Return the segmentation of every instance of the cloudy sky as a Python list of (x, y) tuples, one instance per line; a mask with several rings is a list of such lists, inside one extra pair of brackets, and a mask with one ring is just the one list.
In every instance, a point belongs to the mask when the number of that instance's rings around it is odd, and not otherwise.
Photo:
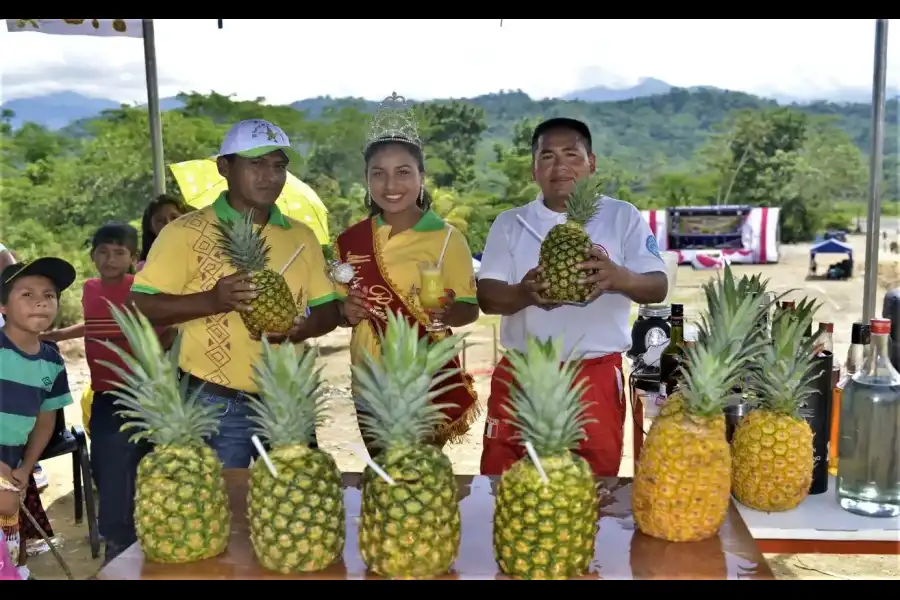
[[(382, 98), (394, 91), (411, 98), (460, 97), (518, 88), (537, 98), (598, 85), (627, 86), (648, 75), (681, 86), (705, 84), (763, 94), (784, 93), (806, 98), (836, 87), (871, 88), (875, 20), (533, 20), (503, 19), (477, 20), (227, 20), (219, 31), (215, 19), (155, 21), (161, 97), (184, 91), (233, 93), (240, 98), (264, 97), (271, 103), (285, 103), (320, 95)], [(125, 102), (146, 102), (142, 40), (7, 32), (3, 27), (0, 31), (0, 101), (67, 90)], [(894, 33), (889, 60), (889, 85), (900, 85), (900, 33)]]

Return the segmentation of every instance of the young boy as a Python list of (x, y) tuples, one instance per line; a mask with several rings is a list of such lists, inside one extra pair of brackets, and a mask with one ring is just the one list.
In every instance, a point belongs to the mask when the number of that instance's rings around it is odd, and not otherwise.
[(19, 503), (38, 459), (53, 435), (56, 417), (56, 411), (72, 403), (64, 362), (59, 353), (50, 345), (41, 341), (40, 334), (51, 326), (58, 313), (59, 294), (74, 283), (75, 271), (72, 265), (59, 258), (45, 257), (30, 262), (10, 264), (0, 272), (0, 310), (6, 322), (0, 332), (0, 521), (12, 560), (17, 564), (21, 563), (19, 529)]
[(139, 461), (149, 450), (149, 445), (142, 443), (137, 445), (129, 441), (132, 430), (120, 431), (125, 420), (117, 414), (123, 408), (115, 404), (117, 397), (111, 392), (117, 389), (112, 382), (119, 379), (115, 372), (101, 363), (110, 362), (127, 371), (127, 367), (114, 352), (105, 347), (99, 340), (112, 342), (127, 352), (131, 351), (126, 339), (112, 317), (108, 302), (120, 309), (125, 307), (134, 277), (133, 272), (138, 256), (138, 232), (128, 224), (109, 223), (100, 227), (93, 236), (90, 255), (100, 277), (85, 280), (82, 299), (84, 322), (70, 327), (45, 333), (43, 339), (57, 341), (81, 337), (85, 338), (85, 352), (90, 372), (93, 395), (89, 426), (91, 434), (91, 463), (99, 498), (99, 530), (105, 541), (105, 561), (109, 562), (137, 540), (133, 518), (136, 470)]

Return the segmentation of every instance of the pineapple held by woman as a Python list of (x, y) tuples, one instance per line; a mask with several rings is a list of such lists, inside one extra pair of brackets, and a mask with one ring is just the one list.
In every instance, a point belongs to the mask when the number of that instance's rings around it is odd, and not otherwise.
[(364, 563), (375, 573), (392, 578), (430, 578), (447, 573), (457, 556), (461, 535), (457, 484), (450, 460), (432, 442), (433, 434), (446, 418), (442, 411), (445, 405), (433, 403), (449, 387), (439, 385), (454, 373), (443, 368), (461, 350), (463, 337), (455, 334), (432, 344), (427, 337), (419, 338), (417, 324), (411, 324), (401, 315), (388, 312), (386, 330), (380, 341), (382, 356), (377, 360), (367, 353), (363, 363), (353, 366), (354, 388), (363, 411), (359, 419), (364, 434), (379, 451), (375, 459), (393, 481), (393, 486), (367, 467), (364, 473), (359, 538), (359, 547)]
[(240, 312), (241, 319), (250, 334), (260, 338), (264, 332), (275, 333), (286, 333), (294, 324), (294, 320), (298, 315), (297, 303), (284, 277), (278, 272), (268, 268), (270, 248), (261, 232), (263, 227), (253, 224), (253, 209), (246, 211), (242, 218), (231, 221), (218, 220), (215, 224), (219, 237), (218, 242), (220, 251), (230, 265), (237, 271), (252, 274), (251, 282), (255, 287), (258, 296), (247, 303), (254, 309), (250, 312)]
[(817, 375), (814, 371), (813, 340), (804, 338), (805, 330), (811, 325), (816, 306), (804, 299), (792, 313), (782, 313), (772, 323), (772, 343), (762, 349), (755, 359), (757, 368), (750, 372), (749, 386), (752, 393), (750, 402), (753, 408), (736, 427), (732, 443), (733, 463), (733, 493), (742, 504), (757, 510), (772, 512), (793, 509), (805, 499), (810, 488), (814, 463), (813, 434), (809, 423), (798, 413), (804, 401), (815, 392), (813, 383)]
[(689, 369), (682, 368), (681, 410), (654, 421), (642, 449), (633, 484), (632, 507), (637, 527), (645, 534), (672, 542), (703, 540), (714, 536), (726, 518), (731, 491), (731, 454), (726, 438), (723, 409), (731, 389), (741, 378), (749, 362), (765, 342), (755, 337), (755, 329), (760, 326), (759, 317), (764, 308), (759, 306), (759, 296), (751, 293), (742, 295), (730, 269), (726, 267), (724, 277), (704, 285), (709, 309), (702, 317), (698, 342), (684, 351)]
[(551, 228), (541, 245), (539, 264), (543, 269), (541, 279), (549, 283), (550, 287), (545, 293), (546, 298), (561, 302), (582, 303), (586, 301), (592, 290), (592, 286), (578, 283), (579, 279), (592, 275), (595, 271), (578, 269), (575, 265), (593, 259), (587, 250), (593, 242), (585, 230), (587, 223), (593, 219), (598, 209), (599, 180), (593, 176), (576, 181), (567, 205), (567, 222)]
[(497, 489), (493, 533), (494, 553), (502, 572), (508, 576), (526, 579), (564, 579), (584, 575), (593, 557), (599, 505), (594, 476), (588, 463), (573, 452), (584, 435), (586, 405), (582, 401), (585, 380), (577, 381), (578, 361), (568, 361), (562, 366), (562, 345), (560, 340), (541, 341), (529, 336), (526, 353), (512, 352), (507, 353), (515, 383), (510, 390), (510, 422), (518, 429), (521, 443), (531, 442), (549, 481), (545, 485), (537, 469), (527, 455), (502, 475)]
[(123, 312), (113, 306), (111, 312), (133, 350), (133, 356), (114, 344), (103, 342), (105, 346), (116, 353), (128, 368), (128, 372), (110, 363), (104, 363), (119, 376), (116, 404), (126, 408), (118, 414), (133, 421), (122, 427), (139, 429), (131, 438), (134, 442), (146, 438), (154, 445), (153, 451), (140, 460), (137, 473), (134, 517), (137, 536), (146, 560), (163, 563), (186, 563), (217, 556), (226, 550), (230, 532), (231, 514), (222, 472), (222, 463), (203, 439), (216, 433), (219, 421), (218, 408), (197, 401), (198, 390), (188, 397), (187, 375), (178, 380), (178, 359), (182, 333), (179, 333), (169, 354), (165, 354), (150, 322), (140, 313)]
[(255, 370), (255, 378), (262, 400), (248, 399), (256, 416), (250, 417), (258, 426), (257, 433), (272, 447), (268, 454), (278, 475), (274, 478), (264, 461), (256, 460), (251, 469), (247, 504), (251, 543), (259, 564), (270, 570), (283, 573), (313, 571), (324, 569), (341, 558), (345, 540), (345, 519), (341, 473), (331, 455), (309, 446), (315, 438), (316, 425), (325, 420), (325, 400), (320, 369), (315, 369), (316, 353), (310, 346), (301, 351), (293, 344), (272, 345), (263, 339), (261, 359)]

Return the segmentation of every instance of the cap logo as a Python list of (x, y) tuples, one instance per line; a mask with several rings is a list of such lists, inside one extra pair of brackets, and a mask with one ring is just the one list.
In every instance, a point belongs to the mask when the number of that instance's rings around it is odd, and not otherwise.
[(256, 139), (263, 137), (268, 141), (284, 144), (283, 134), (274, 130), (270, 125), (264, 122), (260, 122), (251, 132), (251, 138)]

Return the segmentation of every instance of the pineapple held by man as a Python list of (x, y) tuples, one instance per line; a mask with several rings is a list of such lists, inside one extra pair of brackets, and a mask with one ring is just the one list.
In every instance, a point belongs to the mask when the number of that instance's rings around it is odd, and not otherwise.
[(461, 535), (457, 485), (451, 462), (432, 442), (435, 431), (445, 422), (444, 405), (435, 403), (435, 399), (452, 386), (440, 385), (455, 372), (443, 368), (462, 348), (463, 336), (451, 335), (433, 344), (427, 337), (419, 338), (418, 324), (411, 324), (401, 315), (388, 312), (386, 330), (380, 338), (381, 357), (377, 359), (366, 353), (363, 363), (353, 366), (354, 390), (358, 397), (361, 429), (378, 451), (375, 459), (393, 481), (393, 486), (367, 467), (364, 473), (359, 531), (359, 547), (363, 560), (371, 571), (390, 578), (431, 578), (447, 573), (457, 557)]
[(793, 509), (807, 497), (811, 483), (814, 460), (813, 435), (810, 425), (799, 413), (804, 401), (815, 392), (813, 385), (818, 373), (814, 372), (814, 340), (803, 336), (819, 306), (805, 298), (792, 313), (782, 313), (772, 322), (772, 341), (754, 358), (758, 368), (751, 371), (749, 381), (752, 409), (736, 427), (732, 442), (733, 464), (733, 493), (742, 504), (760, 511), (773, 512)]
[(315, 368), (316, 352), (314, 348), (285, 344), (274, 346), (263, 339), (261, 358), (254, 371), (261, 399), (250, 398), (248, 402), (255, 415), (250, 417), (258, 426), (256, 433), (272, 447), (268, 454), (278, 475), (274, 478), (264, 461), (256, 460), (251, 468), (247, 504), (250, 538), (257, 560), (267, 569), (282, 573), (314, 571), (323, 569), (341, 559), (345, 540), (345, 520), (341, 472), (331, 455), (309, 446), (315, 438), (316, 426), (324, 421), (326, 400), (320, 368)]
[(573, 452), (584, 437), (586, 405), (582, 401), (586, 381), (576, 381), (579, 367), (577, 360), (563, 361), (561, 339), (541, 341), (529, 335), (526, 352), (507, 352), (514, 383), (510, 387), (509, 422), (518, 429), (520, 442), (532, 444), (549, 482), (545, 484), (532, 460), (526, 455), (502, 475), (497, 489), (493, 531), (493, 541), (495, 556), (502, 572), (510, 577), (526, 579), (566, 579), (584, 575), (593, 559), (599, 506), (594, 476), (588, 463)]
[(592, 275), (595, 271), (578, 269), (575, 265), (593, 259), (587, 249), (593, 244), (584, 227), (594, 218), (598, 209), (599, 181), (594, 175), (575, 182), (573, 190), (567, 202), (567, 222), (552, 227), (541, 244), (539, 264), (543, 269), (541, 276), (542, 281), (548, 282), (551, 286), (544, 294), (546, 298), (561, 302), (582, 303), (586, 301), (592, 290), (592, 285), (578, 283), (579, 279)]
[(258, 296), (247, 304), (254, 309), (250, 312), (240, 312), (241, 319), (250, 334), (259, 337), (264, 333), (286, 333), (294, 324), (294, 320), (299, 313), (297, 304), (285, 279), (279, 272), (268, 268), (270, 247), (262, 233), (262, 227), (253, 223), (253, 209), (250, 209), (240, 218), (229, 221), (218, 220), (215, 224), (218, 235), (219, 250), (231, 266), (237, 271), (252, 274), (251, 282), (255, 287)]
[(731, 389), (740, 379), (753, 355), (760, 352), (764, 342), (755, 336), (761, 310), (758, 294), (740, 295), (730, 268), (726, 267), (724, 277), (704, 285), (708, 307), (699, 324), (700, 334), (696, 343), (685, 350), (688, 369), (682, 367), (681, 410), (654, 421), (642, 449), (633, 484), (632, 507), (637, 527), (645, 534), (672, 542), (703, 540), (714, 536), (726, 518), (730, 498), (731, 478), (731, 456), (725, 433), (723, 409)]
[(121, 429), (134, 428), (140, 430), (131, 437), (132, 441), (147, 440), (154, 445), (153, 451), (140, 460), (137, 472), (134, 516), (137, 536), (147, 561), (163, 563), (187, 563), (216, 556), (225, 551), (230, 534), (231, 514), (220, 460), (203, 439), (216, 433), (219, 421), (218, 409), (197, 400), (199, 389), (188, 396), (188, 377), (178, 378), (178, 357), (183, 333), (179, 333), (168, 355), (163, 350), (151, 323), (140, 313), (123, 312), (111, 305), (112, 316), (129, 342), (133, 355), (110, 342), (101, 342), (122, 359), (129, 372), (111, 363), (104, 363), (122, 379), (116, 383), (116, 404), (125, 407), (119, 414), (129, 421)]

